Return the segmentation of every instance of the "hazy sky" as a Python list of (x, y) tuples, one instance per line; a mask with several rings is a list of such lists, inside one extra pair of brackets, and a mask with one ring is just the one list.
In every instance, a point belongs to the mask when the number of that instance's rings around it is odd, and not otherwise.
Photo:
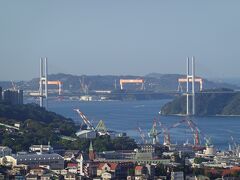
[(49, 73), (56, 73), (61, 72), (75, 74), (123, 74), (144, 75), (151, 72), (166, 73), (185, 73), (185, 66), (186, 56), (196, 56), (197, 74), (206, 77), (240, 77), (240, 0), (135, 0), (36, 0), (0, 0), (0, 80), (13, 80), (30, 79), (39, 75), (39, 58), (47, 56), (49, 60)]

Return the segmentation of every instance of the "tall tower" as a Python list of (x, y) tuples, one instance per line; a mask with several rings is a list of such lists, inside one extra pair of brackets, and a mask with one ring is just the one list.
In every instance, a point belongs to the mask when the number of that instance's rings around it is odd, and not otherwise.
[(189, 111), (189, 78), (191, 78), (190, 74), (189, 63), (189, 57), (187, 57), (187, 76), (186, 91), (186, 99), (187, 97), (186, 102), (186, 114), (189, 115), (190, 114)]
[(89, 160), (93, 161), (95, 158), (95, 156), (93, 148), (92, 141), (90, 141), (89, 152)]
[[(195, 115), (195, 58), (193, 55), (192, 59), (191, 64), (192, 62), (191, 71), (191, 75), (190, 72), (190, 60), (188, 56), (187, 58), (187, 75), (186, 92), (186, 114), (189, 115)], [(190, 114), (189, 101), (189, 96), (192, 96), (192, 111)], [(189, 86), (189, 82), (193, 83), (192, 84), (191, 92), (190, 93)]]
[(43, 107), (43, 101), (45, 97), (45, 106), (47, 109), (48, 105), (47, 101), (48, 95), (48, 71), (47, 58), (40, 58), (40, 83), (39, 81), (40, 85), (39, 89), (40, 93), (39, 91), (40, 97), (40, 107)]
[(193, 55), (192, 60), (192, 115), (195, 115), (195, 58)]

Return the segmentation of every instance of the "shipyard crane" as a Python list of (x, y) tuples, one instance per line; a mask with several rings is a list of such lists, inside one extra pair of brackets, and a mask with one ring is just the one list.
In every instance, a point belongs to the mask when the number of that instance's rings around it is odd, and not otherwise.
[(140, 127), (137, 128), (137, 129), (139, 133), (143, 143), (146, 144), (147, 142), (146, 137), (144, 133)]
[(88, 119), (83, 113), (84, 112), (82, 112), (78, 109), (74, 109), (74, 111), (76, 111), (82, 119), (85, 125), (86, 124), (87, 125), (87, 129), (95, 130), (95, 129), (92, 124)]
[(11, 80), (12, 86), (12, 88), (15, 92), (17, 89), (17, 85), (13, 82), (15, 81)]
[(185, 120), (181, 120), (175, 123), (171, 126), (167, 128), (168, 127), (164, 127), (161, 121), (159, 119), (159, 125), (161, 128), (163, 132), (164, 138), (164, 145), (170, 145), (171, 143), (170, 139), (170, 135), (169, 130), (173, 128), (175, 128), (179, 126), (183, 123), (185, 122)]
[(200, 131), (195, 123), (191, 120), (187, 118), (186, 119), (187, 124), (193, 133), (194, 137), (194, 146), (197, 147), (200, 145), (200, 136), (199, 138)]
[(163, 144), (166, 145), (170, 145), (171, 144), (169, 131), (168, 130), (163, 124), (162, 122), (158, 121), (159, 125), (162, 130), (164, 138)]
[(152, 128), (149, 133), (148, 135), (150, 135), (148, 136), (152, 138), (152, 143), (155, 144), (158, 142), (159, 142), (158, 137), (159, 134), (161, 134), (161, 132), (158, 132), (157, 127), (157, 123), (156, 119), (154, 119)]

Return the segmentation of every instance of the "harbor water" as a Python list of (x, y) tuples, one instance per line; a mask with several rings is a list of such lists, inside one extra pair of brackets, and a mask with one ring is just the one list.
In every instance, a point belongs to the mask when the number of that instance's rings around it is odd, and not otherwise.
[[(130, 136), (136, 139), (136, 141), (141, 141), (137, 128), (140, 127), (146, 135), (146, 137), (152, 126), (154, 118), (158, 119), (162, 122), (164, 126), (169, 127), (173, 124), (185, 118), (184, 117), (178, 116), (159, 116), (159, 112), (161, 108), (168, 100), (140, 101), (91, 101), (87, 102), (79, 101), (57, 101), (51, 100), (49, 103), (49, 110), (53, 111), (74, 120), (77, 124), (81, 124), (82, 120), (73, 109), (77, 108), (81, 110), (96, 127), (99, 120), (103, 120), (107, 128), (110, 130), (125, 132)], [(240, 117), (194, 117), (192, 119), (200, 130), (201, 132), (201, 143), (204, 144), (203, 136), (210, 137), (213, 144), (219, 149), (227, 149), (229, 145), (239, 141), (240, 135), (239, 126), (240, 128)], [(191, 143), (193, 143), (193, 134), (191, 129), (184, 123), (179, 126), (170, 130), (171, 142), (179, 144), (186, 142), (187, 140)], [(164, 141), (161, 133), (159, 136), (160, 142)], [(157, 131), (161, 131), (160, 126)]]

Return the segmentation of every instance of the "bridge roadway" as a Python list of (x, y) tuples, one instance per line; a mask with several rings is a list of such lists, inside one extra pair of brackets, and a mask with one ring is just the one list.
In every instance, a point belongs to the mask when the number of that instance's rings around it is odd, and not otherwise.
[[(61, 95), (58, 95), (50, 93), (49, 94), (50, 98), (51, 96), (66, 97), (82, 96), (86, 95), (93, 96), (117, 96), (134, 95), (144, 95), (142, 96), (150, 95), (154, 96), (167, 95), (171, 96), (182, 95), (187, 95), (187, 93), (186, 92), (170, 91), (153, 92), (151, 91), (127, 91), (123, 92), (119, 92), (103, 93), (90, 92), (89, 94), (80, 93), (76, 92), (70, 93), (65, 93)], [(239, 93), (240, 91), (200, 91), (202, 92), (198, 91), (194, 93), (197, 94), (232, 94)], [(39, 97), (38, 95), (34, 96), (28, 95), (31, 97)], [(189, 94), (191, 94), (190, 92)]]

